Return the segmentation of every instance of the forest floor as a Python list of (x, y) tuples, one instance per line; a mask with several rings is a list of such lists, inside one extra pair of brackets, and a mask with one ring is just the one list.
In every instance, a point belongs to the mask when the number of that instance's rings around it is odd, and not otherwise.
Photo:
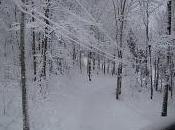
[[(32, 114), (31, 118), (32, 126), (33, 130), (59, 130), (57, 129), (66, 130), (140, 130), (152, 124), (161, 120), (166, 120), (169, 116), (166, 118), (160, 118), (161, 112), (162, 95), (155, 93), (154, 100), (150, 100), (149, 95), (148, 89), (140, 89), (134, 86), (131, 86), (134, 78), (130, 77), (124, 78), (123, 88), (122, 90), (123, 92), (119, 101), (115, 99), (116, 78), (111, 76), (107, 76), (93, 77), (95, 79), (91, 82), (89, 82), (87, 77), (75, 73), (74, 76), (67, 78), (63, 77), (55, 78), (49, 84), (47, 98), (42, 102), (35, 101), (37, 102), (32, 101), (31, 106), (32, 104), (31, 110)], [(168, 115), (174, 115), (175, 112), (173, 103), (170, 102), (170, 105), (168, 109)]]
[[(119, 100), (115, 100), (116, 80), (115, 76), (104, 75), (101, 74), (97, 76), (93, 75), (92, 78), (92, 82), (89, 82), (86, 74), (80, 74), (75, 72), (70, 74), (72, 76), (54, 76), (47, 82), (48, 86), (46, 89), (47, 93), (42, 94), (39, 87), (32, 84), (28, 83), (29, 90), (29, 116), (30, 120), (31, 130), (143, 130), (151, 130), (152, 126), (160, 126), (166, 122), (170, 122), (175, 121), (172, 117), (175, 116), (175, 106), (174, 99), (169, 98), (168, 113), (168, 117), (163, 118), (161, 117), (162, 101), (162, 94), (159, 92), (154, 92), (153, 100), (150, 100), (150, 88), (141, 88), (137, 82), (136, 77), (131, 73), (130, 75), (124, 76), (123, 81), (122, 94)], [(0, 87), (0, 130), (20, 130), (22, 123), (21, 100), (19, 84), (17, 83), (10, 83), (0, 84), (5, 87)]]

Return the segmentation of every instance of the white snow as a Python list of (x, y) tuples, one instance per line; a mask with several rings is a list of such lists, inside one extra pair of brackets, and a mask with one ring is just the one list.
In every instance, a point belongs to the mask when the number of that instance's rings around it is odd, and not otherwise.
[[(57, 129), (66, 130), (140, 130), (147, 127), (153, 125), (151, 124), (160, 118), (161, 110), (161, 102), (154, 101), (150, 101), (148, 92), (143, 92), (139, 95), (140, 92), (136, 92), (137, 94), (133, 95), (131, 89), (126, 89), (126, 88), (131, 87), (129, 82), (125, 80), (125, 88), (122, 90), (126, 92), (124, 92), (126, 98), (123, 98), (124, 96), (118, 101), (115, 99), (116, 77), (109, 76), (105, 76), (93, 77), (96, 79), (91, 82), (88, 81), (86, 76), (80, 75), (74, 72), (74, 75), (66, 79), (65, 77), (60, 78), (60, 77), (50, 81), (49, 86), (49, 92), (46, 99), (42, 102), (38, 103), (31, 103), (32, 107), (30, 107), (32, 115), (31, 117), (33, 130), (59, 130)], [(127, 92), (124, 90), (128, 90)], [(138, 88), (131, 88), (136, 89)]]

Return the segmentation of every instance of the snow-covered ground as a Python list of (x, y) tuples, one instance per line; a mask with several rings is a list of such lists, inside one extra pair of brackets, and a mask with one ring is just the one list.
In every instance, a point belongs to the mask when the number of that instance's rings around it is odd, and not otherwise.
[[(139, 85), (133, 72), (130, 71), (123, 79), (122, 95), (120, 96), (120, 100), (115, 100), (116, 80), (115, 76), (104, 75), (101, 74), (97, 76), (93, 75), (92, 82), (89, 82), (86, 74), (75, 73), (71, 72), (70, 76), (67, 75), (63, 76), (54, 76), (47, 82), (48, 86), (44, 95), (40, 94), (40, 87), (28, 83), (29, 90), (29, 111), (31, 130), (143, 130), (159, 130), (159, 128), (167, 125), (174, 121), (173, 115), (175, 118), (175, 104), (172, 99), (169, 100), (168, 113), (168, 117), (161, 118), (162, 96), (160, 92), (155, 92), (154, 95), (153, 100), (150, 100), (150, 92), (149, 88), (143, 88), (139, 87)], [(0, 93), (0, 130), (22, 130), (22, 120), (20, 88), (18, 83), (10, 82), (6, 83), (1, 82)]]
[[(97, 77), (91, 82), (89, 82), (87, 77), (79, 74), (74, 73), (74, 76), (68, 77), (56, 77), (52, 80), (49, 83), (47, 98), (41, 101), (33, 100), (30, 105), (31, 118), (31, 122), (32, 130), (96, 130), (140, 130), (146, 128), (150, 126), (156, 122), (160, 121), (161, 109), (162, 98), (159, 94), (155, 94), (153, 102), (149, 98), (149, 90), (140, 90), (136, 87), (132, 86), (131, 81), (132, 78), (124, 78), (123, 91), (122, 97), (118, 101), (115, 99), (116, 77), (108, 76), (101, 76)], [(175, 113), (172, 104), (168, 109), (168, 115), (171, 115)], [(166, 120), (166, 118), (162, 118), (161, 120)]]

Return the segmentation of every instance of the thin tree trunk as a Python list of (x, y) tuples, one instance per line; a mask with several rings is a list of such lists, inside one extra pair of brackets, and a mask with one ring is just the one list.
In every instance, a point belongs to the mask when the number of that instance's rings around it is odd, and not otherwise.
[(158, 90), (159, 80), (159, 69), (160, 71), (159, 66), (160, 58), (158, 56), (157, 67), (157, 74), (156, 78), (157, 76), (156, 83), (156, 87)]
[(161, 85), (160, 88), (161, 86), (160, 90), (162, 93), (163, 84), (162, 77), (160, 80), (161, 84)]
[(151, 87), (151, 97), (150, 97), (152, 100), (153, 96), (153, 85), (152, 72), (152, 62), (151, 58), (152, 60), (151, 53), (151, 45), (149, 45), (149, 49), (150, 59), (150, 73)]
[(171, 64), (171, 98), (173, 98), (173, 90), (174, 86), (173, 81), (173, 68), (174, 64), (172, 59)]
[(89, 81), (93, 80), (91, 78), (92, 65), (91, 67), (91, 64), (92, 54), (91, 50), (88, 55), (88, 67), (87, 65), (88, 69), (88, 73)]
[(105, 76), (106, 73), (106, 63), (104, 58), (104, 62), (103, 65), (104, 63), (103, 72)]
[[(30, 130), (29, 122), (28, 109), (28, 101), (27, 96), (26, 81), (26, 72), (25, 57), (25, 15), (22, 11), (21, 13), (21, 17), (20, 32), (20, 57), (21, 73), (21, 81), (22, 97), (22, 105), (23, 121), (23, 130)], [(22, 0), (23, 3), (25, 3), (25, 0)]]
[(82, 74), (82, 51), (80, 49), (79, 60), (80, 71)]
[(123, 44), (123, 36), (124, 22), (124, 16), (126, 4), (126, 0), (124, 0), (123, 3), (121, 1), (121, 16), (122, 18), (120, 28), (120, 37), (119, 41), (120, 39), (120, 44), (118, 50), (119, 48), (118, 53), (118, 59), (122, 61), (119, 62), (118, 70), (117, 79), (117, 87), (116, 91), (117, 89), (116, 95), (116, 99), (119, 99), (119, 94), (121, 94), (122, 80), (122, 75), (123, 67), (122, 60), (123, 54), (122, 50)]
[(172, 55), (170, 58), (170, 87), (171, 97), (172, 99), (173, 93), (173, 71), (172, 66), (173, 64), (172, 59)]
[(148, 81), (149, 77), (148, 79), (149, 74), (148, 76), (149, 72), (148, 71), (148, 56), (149, 42), (149, 4), (147, 0), (146, 2), (146, 21), (145, 26), (146, 28), (145, 32), (146, 30), (146, 65), (145, 63), (146, 67), (145, 66), (146, 70), (146, 77), (145, 84), (147, 87)]
[(73, 45), (73, 56), (72, 54), (73, 60), (73, 65), (75, 65), (76, 57), (76, 52), (75, 45)]
[(115, 69), (116, 64), (115, 60), (116, 56), (115, 53), (115, 49), (114, 51), (114, 61), (112, 62), (113, 66), (112, 71), (112, 76), (115, 74), (116, 68)]
[[(35, 28), (32, 28), (32, 46), (33, 60), (33, 67), (34, 77), (34, 81), (36, 81), (36, 72), (37, 74), (36, 69), (37, 69), (36, 66), (37, 68), (36, 54), (36, 44), (35, 39), (36, 41), (35, 32)], [(32, 16), (32, 22), (35, 22), (35, 20)], [(32, 2), (32, 6), (34, 4), (33, 0)], [(32, 12), (32, 14), (33, 14), (33, 13)]]
[[(112, 77), (115, 73), (115, 69), (116, 71), (115, 67), (115, 63), (116, 65), (115, 61), (113, 61), (113, 65), (112, 72)], [(115, 59), (115, 58), (114, 57), (114, 59)]]
[(156, 73), (156, 78), (155, 87), (156, 91), (158, 91), (159, 79), (159, 66), (160, 58), (158, 57), (156, 65), (157, 70)]
[(35, 48), (36, 50), (35, 43), (35, 32), (33, 29), (32, 36), (32, 42), (33, 40), (32, 44), (33, 58), (33, 62), (34, 76), (34, 81), (36, 81), (36, 77), (37, 71), (36, 73), (37, 67), (36, 69), (37, 65), (36, 56), (36, 52)]
[(166, 85), (164, 87), (164, 94), (163, 99), (162, 110), (162, 114), (160, 115), (165, 116), (167, 116), (167, 112), (168, 102), (168, 91), (170, 87), (170, 83), (169, 85), (170, 81), (170, 47), (168, 47), (167, 63), (168, 71), (166, 73), (165, 79), (166, 83)]
[(93, 70), (95, 70), (95, 53), (93, 53)]
[(141, 69), (141, 75), (140, 73), (141, 77), (141, 87), (143, 87), (143, 73)]
[(157, 59), (155, 57), (154, 66), (154, 87), (157, 92), (156, 85), (157, 73)]
[(100, 56), (98, 54), (98, 62), (97, 65), (98, 63), (97, 67), (98, 69), (97, 72), (98, 70), (97, 74), (99, 74), (100, 70)]
[(164, 86), (164, 94), (163, 101), (162, 110), (162, 114), (160, 115), (164, 116), (167, 116), (167, 112), (168, 98), (168, 93), (169, 85), (168, 84)]
[[(46, 72), (47, 70), (46, 71), (47, 67), (46, 69), (47, 65), (47, 54), (48, 40), (48, 27), (45, 27), (45, 34), (43, 44), (43, 76), (46, 80)], [(45, 13), (45, 17), (49, 18), (49, 4), (50, 0), (46, 0), (46, 6)], [(45, 20), (45, 22), (48, 26), (49, 25), (49, 21), (47, 20)]]

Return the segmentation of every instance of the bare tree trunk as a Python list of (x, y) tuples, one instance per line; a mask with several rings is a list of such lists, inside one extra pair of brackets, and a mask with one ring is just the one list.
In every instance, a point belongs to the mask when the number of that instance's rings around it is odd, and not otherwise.
[[(168, 28), (167, 26), (168, 35), (171, 35), (172, 31), (171, 33), (172, 27), (171, 23), (172, 25), (172, 18), (173, 20), (172, 16), (173, 17), (172, 13), (172, 9), (174, 5), (172, 5), (173, 3), (173, 1), (171, 0), (169, 1), (168, 2), (167, 6), (168, 10), (167, 8), (168, 14)], [(172, 79), (173, 81), (172, 74), (172, 70), (173, 72), (172, 67), (172, 55), (170, 53), (171, 49), (170, 51), (171, 48), (169, 46), (169, 62), (170, 76), (170, 87), (169, 88), (171, 92), (171, 96), (172, 98), (173, 86), (173, 82)]]
[(123, 65), (122, 61), (123, 55), (123, 51), (122, 53), (123, 49), (122, 51), (123, 45), (123, 37), (124, 23), (124, 19), (125, 21), (124, 17), (126, 5), (126, 2), (128, 1), (124, 0), (121, 2), (121, 15), (122, 19), (121, 17), (120, 28), (119, 42), (120, 40), (119, 44), (120, 43), (118, 50), (118, 58), (120, 61), (118, 67), (117, 82), (117, 88), (116, 99), (119, 99), (119, 95), (121, 94), (122, 80)]
[(79, 60), (80, 71), (82, 74), (82, 51), (80, 49)]
[(114, 53), (114, 58), (112, 71), (112, 76), (115, 75), (116, 67), (115, 69), (116, 64), (115, 59), (116, 55), (115, 57), (115, 51)]
[[(46, 80), (46, 72), (47, 70), (46, 71), (47, 67), (46, 69), (47, 65), (47, 54), (48, 40), (48, 27), (45, 27), (45, 34), (43, 44), (43, 76)], [(46, 6), (45, 13), (45, 17), (49, 18), (49, 10), (50, 0), (46, 0)], [(48, 26), (49, 24), (49, 22), (46, 18), (45, 22)]]
[[(148, 49), (149, 49), (149, 4), (148, 1), (146, 2), (146, 71), (148, 71)], [(148, 72), (146, 73), (148, 77)], [(146, 81), (146, 85), (148, 81)], [(152, 89), (152, 86), (151, 86), (151, 89)], [(152, 90), (151, 91), (152, 92)], [(151, 73), (151, 72), (150, 72)], [(151, 84), (152, 84), (152, 83)], [(152, 97), (152, 96), (151, 97)], [(152, 99), (152, 98), (151, 99)]]
[(115, 61), (113, 61), (113, 62), (112, 75), (116, 74), (115, 73)]
[(116, 92), (117, 90), (116, 95), (116, 99), (119, 99), (119, 95), (121, 94), (122, 80), (122, 75), (123, 67), (122, 60), (123, 54), (122, 50), (123, 44), (123, 36), (124, 22), (124, 15), (126, 3), (126, 0), (122, 1), (124, 2), (121, 2), (121, 15), (122, 19), (120, 23), (120, 33), (119, 37), (120, 35), (119, 39), (120, 43), (119, 41), (120, 44), (118, 50), (118, 58), (120, 61), (118, 67), (117, 82), (117, 87)]
[(143, 72), (142, 71), (144, 70), (141, 70), (141, 75), (140, 73), (141, 77), (140, 75), (141, 79), (141, 87), (143, 87)]
[[(33, 60), (33, 65), (34, 77), (34, 81), (36, 81), (36, 72), (37, 74), (36, 70), (37, 68), (36, 69), (37, 65), (37, 63), (36, 59), (37, 61), (36, 56), (36, 44), (35, 39), (36, 41), (35, 34), (35, 28), (32, 28), (32, 46)], [(35, 22), (35, 20), (32, 16), (32, 22)], [(33, 0), (32, 2), (32, 6), (34, 4)], [(32, 14), (33, 14), (33, 13), (32, 12)]]
[(156, 67), (157, 65), (156, 69), (157, 67), (156, 80), (156, 85), (155, 83), (156, 92), (158, 90), (159, 80), (159, 65), (160, 59), (158, 56), (157, 63)]
[(136, 60), (136, 74), (138, 74), (139, 70), (139, 61), (137, 56), (135, 62)]
[(168, 49), (167, 62), (168, 71), (165, 73), (166, 86), (165, 84), (164, 88), (164, 94), (163, 99), (162, 110), (162, 114), (160, 115), (165, 116), (167, 116), (167, 112), (168, 102), (168, 91), (170, 87), (170, 83), (169, 85), (170, 81), (170, 46)]
[(162, 78), (161, 77), (160, 81), (161, 83), (160, 90), (162, 93), (163, 83)]
[(149, 45), (149, 49), (150, 59), (150, 73), (151, 87), (151, 97), (150, 97), (152, 100), (153, 96), (153, 84), (152, 71), (152, 62), (151, 58), (152, 60), (151, 53), (151, 45)]
[(168, 84), (164, 86), (164, 94), (163, 101), (162, 110), (162, 114), (160, 115), (164, 116), (167, 116), (167, 112), (168, 98), (168, 91), (169, 85)]
[(106, 73), (106, 63), (104, 58), (103, 69), (104, 76)]
[(171, 71), (170, 80), (171, 92), (171, 98), (173, 98), (173, 86), (174, 88), (173, 79), (173, 68), (174, 64), (173, 66), (173, 60), (171, 58)]
[(171, 22), (172, 17), (172, 13), (171, 15), (172, 9), (171, 11), (172, 5), (172, 1), (170, 1), (172, 0), (168, 1), (167, 7), (168, 9), (168, 25), (167, 29), (168, 31), (168, 35), (171, 35), (171, 26), (172, 20)]
[[(118, 33), (119, 31), (118, 26), (118, 22), (117, 13), (119, 16), (119, 10), (121, 9), (117, 8), (118, 6), (117, 7), (114, 1), (115, 0), (112, 0), (113, 3), (114, 13), (115, 18), (114, 16), (115, 19), (116, 33), (115, 39), (116, 37), (117, 49), (118, 47)], [(112, 75), (115, 75), (116, 71), (116, 62), (114, 61), (113, 64)], [(116, 55), (116, 47), (114, 50), (114, 59), (115, 61)], [(118, 92), (118, 88), (117, 86), (116, 93), (116, 99), (118, 99), (118, 93), (117, 90)]]
[(76, 57), (76, 49), (74, 44), (73, 47), (73, 56), (72, 54), (73, 61), (73, 65), (75, 65)]
[(34, 71), (33, 69), (34, 73), (34, 81), (36, 81), (36, 77), (37, 73), (36, 71), (37, 67), (36, 69), (37, 65), (36, 56), (36, 52), (35, 48), (36, 50), (35, 43), (35, 32), (33, 29), (32, 36), (32, 44), (33, 58), (33, 67)]
[(87, 70), (88, 68), (88, 73), (89, 81), (93, 80), (91, 78), (92, 65), (91, 67), (92, 52), (90, 51), (88, 54), (88, 64), (87, 68), (88, 66)]
[(93, 53), (93, 70), (95, 70), (95, 53)]
[(157, 73), (157, 58), (155, 56), (154, 65), (154, 87), (157, 92), (156, 85)]
[(100, 56), (98, 54), (98, 74), (100, 71), (100, 63), (101, 65), (100, 60)]
[(170, 87), (171, 97), (172, 99), (173, 93), (173, 71), (172, 64), (173, 66), (172, 58), (172, 54), (170, 57), (170, 67), (169, 65), (170, 69), (169, 67), (170, 71)]
[[(27, 96), (26, 81), (26, 72), (25, 57), (25, 15), (22, 11), (21, 13), (21, 17), (20, 32), (20, 57), (21, 73), (21, 81), (22, 97), (22, 105), (23, 121), (23, 130), (30, 130), (29, 122), (28, 109), (28, 101)], [(22, 0), (23, 3), (25, 3), (25, 0)]]

